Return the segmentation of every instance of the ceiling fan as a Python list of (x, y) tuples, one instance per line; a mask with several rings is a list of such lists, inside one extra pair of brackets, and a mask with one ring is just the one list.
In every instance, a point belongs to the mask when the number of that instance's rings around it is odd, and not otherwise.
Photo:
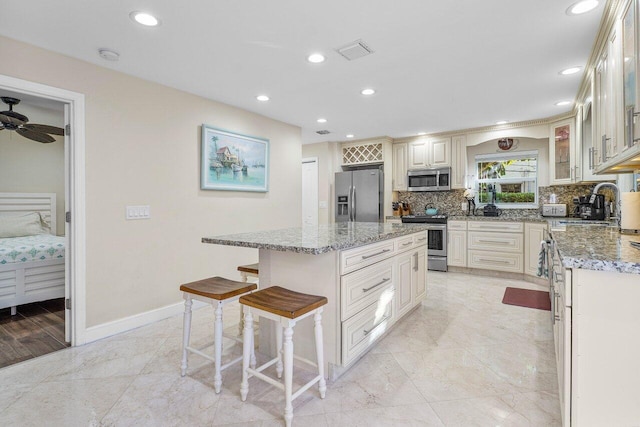
[(28, 124), (29, 120), (27, 116), (21, 114), (13, 111), (13, 106), (20, 103), (20, 99), (9, 97), (0, 97), (1, 101), (10, 106), (9, 110), (0, 112), (0, 130), (5, 129), (11, 131), (15, 131), (23, 137), (42, 143), (50, 143), (56, 140), (50, 135), (64, 135), (64, 129), (54, 126), (39, 124)]

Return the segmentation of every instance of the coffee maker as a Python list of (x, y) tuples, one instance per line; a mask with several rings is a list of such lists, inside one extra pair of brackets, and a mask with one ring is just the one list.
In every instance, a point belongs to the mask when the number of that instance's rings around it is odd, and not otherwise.
[(573, 199), (575, 205), (574, 214), (584, 220), (605, 220), (605, 200), (604, 195), (598, 194), (592, 194), (577, 197)]

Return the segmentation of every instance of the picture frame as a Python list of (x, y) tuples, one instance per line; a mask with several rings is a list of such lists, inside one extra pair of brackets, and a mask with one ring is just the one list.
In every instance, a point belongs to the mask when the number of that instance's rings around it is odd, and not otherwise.
[(201, 152), (201, 190), (208, 190), (263, 192), (268, 192), (269, 172), (269, 139), (245, 135), (203, 124), (202, 129)]

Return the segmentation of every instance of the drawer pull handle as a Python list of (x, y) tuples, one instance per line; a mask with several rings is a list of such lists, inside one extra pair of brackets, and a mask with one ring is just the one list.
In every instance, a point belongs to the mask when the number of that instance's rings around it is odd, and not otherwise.
[(390, 278), (384, 278), (382, 281), (368, 288), (362, 288), (363, 293), (364, 292), (367, 292), (387, 282), (391, 280)]
[(502, 260), (488, 259), (482, 258), (478, 258), (479, 261), (488, 262), (490, 262), (502, 264), (511, 264), (511, 262), (510, 261)]
[(421, 238), (417, 239), (419, 241), (425, 241), (426, 239), (426, 237)]
[(389, 319), (389, 316), (383, 316), (383, 317), (380, 322), (379, 322), (370, 329), (368, 330), (364, 330), (364, 336), (367, 336), (370, 332), (374, 330), (381, 324), (388, 319)]
[(362, 256), (362, 259), (366, 259), (380, 255), (390, 251), (390, 249), (385, 249), (381, 251), (370, 255)]
[(407, 246), (412, 244), (414, 242), (405, 242), (407, 243), (403, 243), (402, 246)]

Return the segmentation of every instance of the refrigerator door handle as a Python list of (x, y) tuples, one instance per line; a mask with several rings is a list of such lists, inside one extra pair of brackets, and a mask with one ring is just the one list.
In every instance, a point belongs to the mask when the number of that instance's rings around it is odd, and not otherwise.
[(352, 221), (353, 213), (353, 186), (350, 185), (349, 190), (349, 194), (348, 213), (348, 217), (349, 215), (348, 221), (350, 222)]
[(353, 186), (352, 205), (353, 219), (352, 221), (356, 222), (356, 188), (357, 187)]

